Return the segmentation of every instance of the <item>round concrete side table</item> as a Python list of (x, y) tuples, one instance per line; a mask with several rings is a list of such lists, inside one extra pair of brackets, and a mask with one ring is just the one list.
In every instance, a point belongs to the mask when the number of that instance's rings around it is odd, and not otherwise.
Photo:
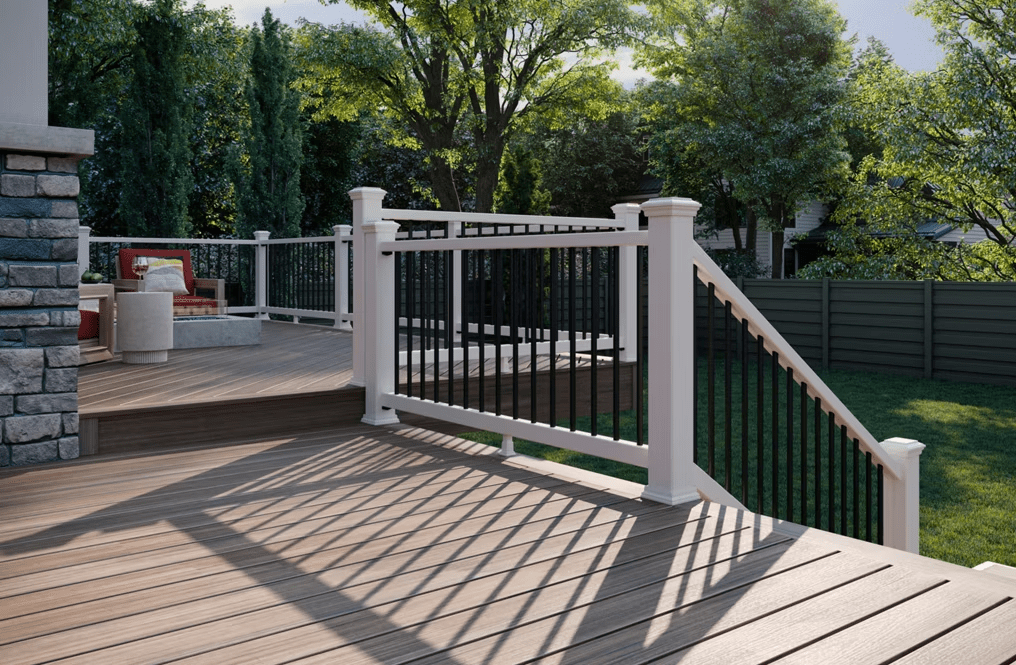
[(117, 295), (117, 334), (123, 362), (127, 364), (144, 364), (168, 361), (168, 350), (173, 347), (173, 335), (172, 294), (168, 292), (125, 292)]

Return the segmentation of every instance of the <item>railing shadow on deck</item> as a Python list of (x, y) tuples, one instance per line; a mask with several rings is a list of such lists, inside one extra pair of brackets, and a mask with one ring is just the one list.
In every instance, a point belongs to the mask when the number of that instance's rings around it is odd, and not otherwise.
[[(106, 506), (83, 506), (38, 532), (2, 543), (0, 553), (21, 565), (62, 549), (80, 562), (65, 566), (49, 588), (39, 582), (47, 568), (16, 577), (18, 585), (40, 587), (26, 596), (9, 596), (25, 613), (52, 610), (74, 598), (73, 590), (91, 589), (90, 602), (72, 609), (78, 617), (75, 632), (107, 636), (94, 657), (116, 656), (140, 647), (146, 654), (177, 657), (207, 653), (227, 658), (263, 644), (270, 649), (273, 635), (312, 626), (317, 637), (303, 638), (298, 654), (290, 643), (286, 657), (308, 656), (348, 646), (379, 662), (436, 654), (442, 662), (457, 662), (449, 651), (459, 641), (488, 640), (493, 658), (518, 624), (545, 621), (547, 640), (538, 650), (542, 656), (562, 648), (558, 622), (573, 624), (582, 612), (575, 635), (608, 633), (624, 622), (604, 599), (639, 592), (637, 605), (655, 609), (641, 620), (647, 641), (703, 597), (720, 593), (739, 595), (747, 584), (724, 584), (724, 579), (750, 563), (754, 580), (780, 559), (776, 547), (788, 539), (772, 532), (761, 538), (751, 515), (729, 509), (715, 518), (730, 525), (717, 530), (692, 515), (669, 527), (652, 519), (663, 511), (684, 511), (630, 500), (524, 471), (485, 457), (465, 456), (438, 445), (447, 438), (424, 432), (383, 433), (382, 441), (363, 429), (343, 436), (307, 434)], [(120, 553), (111, 535), (144, 528), (138, 539), (161, 533), (160, 522), (208, 550), (205, 558), (174, 557), (175, 546), (139, 554)], [(233, 604), (250, 592), (242, 582), (210, 594), (223, 601), (212, 608), (203, 599), (218, 581), (238, 572), (278, 598), (278, 605), (298, 611), (267, 627), (245, 628), (276, 609), (237, 610)], [(427, 622), (453, 615), (462, 626), (455, 636), (437, 645), (420, 633)], [(32, 640), (7, 646), (20, 649), (41, 642), (72, 654), (75, 642), (41, 628)], [(123, 606), (123, 616), (89, 624), (89, 608)], [(604, 540), (637, 534), (599, 549), (583, 537), (596, 530)], [(90, 559), (118, 567), (112, 578), (96, 573)], [(539, 577), (538, 591), (517, 590), (516, 582)], [(469, 580), (477, 596), (462, 599), (456, 588)], [(201, 625), (203, 642), (179, 632)], [(150, 602), (140, 617), (126, 600)], [(506, 612), (491, 624), (489, 607), (495, 603)], [(687, 635), (692, 642), (709, 631), (705, 623)], [(87, 534), (93, 543), (74, 548), (73, 541)], [(718, 557), (727, 572), (711, 577)], [(726, 538), (726, 559), (717, 556), (722, 538)], [(568, 508), (548, 511), (548, 501)], [(184, 594), (167, 606), (174, 590)], [(322, 641), (322, 627), (332, 635)]]

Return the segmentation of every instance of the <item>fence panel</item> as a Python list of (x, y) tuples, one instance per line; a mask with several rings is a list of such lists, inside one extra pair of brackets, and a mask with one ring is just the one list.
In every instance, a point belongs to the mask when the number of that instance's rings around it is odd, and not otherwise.
[[(1011, 341), (1016, 338), (1016, 283), (995, 284), (940, 282), (805, 280), (743, 280), (741, 289), (812, 366), (883, 372), (970, 382), (1016, 385), (1016, 349)], [(699, 289), (699, 321), (703, 321), (704, 289)], [(704, 343), (704, 330), (700, 326), (699, 346)]]

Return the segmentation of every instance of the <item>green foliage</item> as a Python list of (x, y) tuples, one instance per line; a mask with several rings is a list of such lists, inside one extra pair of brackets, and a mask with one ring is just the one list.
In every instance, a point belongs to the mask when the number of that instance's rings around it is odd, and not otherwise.
[(182, 235), (215, 236), (232, 232), (233, 207), (232, 187), (225, 170), (227, 147), (237, 141), (240, 110), (238, 93), (244, 65), (239, 59), (241, 34), (233, 25), (228, 11), (210, 11), (201, 6), (185, 12), (179, 2), (145, 4), (116, 0), (56, 0), (50, 4), (50, 67), (51, 123), (93, 129), (96, 133), (96, 154), (80, 164), (82, 191), (78, 201), (83, 222), (102, 235)]
[(554, 215), (565, 216), (608, 217), (612, 215), (611, 208), (620, 198), (635, 191), (646, 165), (639, 114), (631, 109), (635, 105), (630, 95), (621, 94), (618, 98), (621, 109), (601, 119), (573, 116), (568, 124), (558, 127), (554, 119), (540, 118), (530, 123), (527, 131), (516, 136), (515, 144), (532, 151), (542, 166), (542, 184), (551, 194), (550, 209)]
[(90, 127), (106, 110), (106, 105), (121, 92), (129, 76), (129, 65), (132, 47), (137, 39), (135, 24), (140, 6), (129, 0), (49, 0), (49, 125), (65, 127)]
[[(637, 21), (624, 0), (516, 0), (498, 3), (482, 3), (471, 0), (409, 0), (389, 3), (382, 0), (351, 0), (351, 5), (370, 14), (380, 27), (304, 25), (298, 37), (305, 75), (299, 85), (311, 96), (318, 114), (350, 119), (360, 112), (383, 112), (408, 130), (403, 139), (418, 142), (426, 154), (432, 191), (444, 209), (461, 209), (467, 196), (460, 173), (473, 172), (472, 193), (477, 211), (491, 210), (504, 148), (525, 116), (545, 113), (556, 117), (582, 112), (602, 117), (611, 104), (603, 92), (615, 89), (608, 79), (609, 65), (600, 61), (603, 50), (621, 44)], [(461, 126), (470, 135), (467, 143), (457, 131)]]
[(291, 87), (296, 75), (290, 56), (289, 38), (284, 27), (266, 9), (260, 30), (256, 25), (251, 31), (250, 78), (247, 83), (246, 98), (250, 122), (244, 137), (244, 162), (237, 170), (237, 234), (243, 238), (250, 238), (256, 230), (270, 231), (273, 237), (294, 237), (299, 235), (304, 203), (300, 190), (303, 140), (299, 108), (299, 94)]
[[(916, 5), (918, 13), (931, 19), (946, 55), (941, 67), (936, 72), (909, 74), (890, 60), (873, 53), (857, 77), (853, 97), (855, 114), (864, 128), (885, 148), (863, 159), (845, 194), (836, 219), (846, 226), (864, 223), (868, 231), (895, 238), (912, 238), (912, 230), (925, 221), (943, 222), (967, 231), (973, 229), (984, 232), (987, 242), (952, 249), (918, 244), (908, 250), (919, 275), (979, 280), (1009, 280), (1016, 274), (1016, 47), (1013, 20), (1016, 4), (1011, 0), (990, 5), (964, 0), (923, 0)], [(851, 242), (858, 234), (846, 229), (833, 261), (865, 271), (873, 264), (894, 264), (885, 248), (872, 243)]]
[[(656, 102), (656, 119), (666, 113), (673, 121), (659, 139), (669, 145), (670, 163), (660, 162), (656, 168), (665, 174), (670, 167), (686, 171), (670, 177), (671, 183), (694, 178), (703, 190), (712, 187), (717, 201), (728, 195), (716, 189), (719, 183), (732, 188), (730, 194), (757, 215), (761, 228), (774, 231), (781, 243), (784, 222), (792, 218), (799, 203), (821, 196), (825, 183), (842, 176), (848, 160), (835, 120), (849, 63), (849, 43), (842, 38), (845, 23), (827, 0), (687, 0), (679, 2), (655, 0), (647, 5), (656, 25), (654, 36), (639, 51), (639, 58), (657, 77), (677, 84)], [(782, 253), (775, 253), (774, 273), (780, 275)]]
[(306, 202), (301, 223), (302, 236), (330, 235), (335, 224), (351, 224), (352, 208), (348, 191), (356, 186), (353, 175), (354, 161), (361, 136), (361, 125), (357, 122), (345, 122), (333, 118), (322, 121), (305, 123), (303, 154), (304, 161), (301, 170), (301, 191)]
[(549, 213), (551, 195), (549, 191), (542, 188), (542, 171), (540, 163), (530, 151), (524, 149), (508, 150), (502, 162), (502, 172), (495, 195), (495, 211), (505, 214), (544, 215)]
[(123, 150), (119, 151), (120, 183), (120, 201), (117, 214), (129, 236), (187, 237), (191, 229), (188, 213), (188, 198), (193, 182), (190, 166), (189, 130), (192, 117), (192, 108), (185, 94), (184, 63), (187, 29), (174, 0), (159, 0), (145, 7), (136, 26), (137, 40), (131, 48), (130, 62), (133, 78), (117, 114)]

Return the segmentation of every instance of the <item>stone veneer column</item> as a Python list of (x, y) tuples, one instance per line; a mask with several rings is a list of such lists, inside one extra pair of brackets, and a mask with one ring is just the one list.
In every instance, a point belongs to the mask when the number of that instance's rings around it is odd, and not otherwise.
[(47, 154), (45, 149), (34, 155), (30, 149), (10, 150), (11, 142), (0, 139), (0, 432), (0, 466), (31, 464), (79, 457), (77, 398), (79, 351), (76, 334), (80, 319), (78, 308), (77, 240), (79, 223), (76, 199), (79, 189), (77, 170), (79, 157)]

